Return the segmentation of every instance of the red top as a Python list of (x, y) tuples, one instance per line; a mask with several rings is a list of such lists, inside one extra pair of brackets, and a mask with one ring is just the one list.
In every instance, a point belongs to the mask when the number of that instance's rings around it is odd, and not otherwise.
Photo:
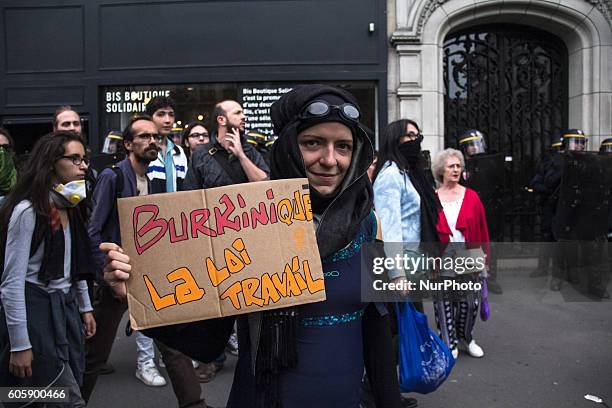
[[(460, 231), (464, 236), (467, 244), (474, 243), (483, 243), (483, 249), (488, 259), (489, 249), (489, 235), (486, 220), (485, 211), (483, 205), (475, 191), (467, 187), (465, 193), (458, 216), (456, 224), (456, 229)], [(441, 243), (446, 244), (450, 242), (450, 237), (452, 233), (442, 208), (439, 208), (438, 221), (436, 228), (440, 238)]]

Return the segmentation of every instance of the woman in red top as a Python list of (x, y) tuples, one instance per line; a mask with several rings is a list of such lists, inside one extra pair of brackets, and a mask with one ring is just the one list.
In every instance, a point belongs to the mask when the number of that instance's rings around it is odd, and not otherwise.
[[(464, 242), (466, 247), (481, 247), (487, 255), (489, 251), (489, 237), (486, 221), (484, 208), (476, 192), (459, 184), (461, 173), (464, 166), (464, 158), (460, 151), (453, 149), (446, 149), (438, 154), (433, 161), (433, 173), (440, 186), (437, 193), (443, 208), (439, 212), (437, 227), (441, 243), (460, 243)], [(465, 345), (469, 355), (473, 357), (483, 357), (484, 353), (481, 347), (474, 341), (472, 334), (478, 310), (480, 305), (482, 319), (487, 320), (489, 312), (486, 287), (486, 283), (483, 278), (483, 289), (480, 293), (471, 291), (460, 301), (453, 301), (447, 300), (435, 302), (435, 315), (442, 338), (451, 349), (453, 356), (457, 359), (459, 340)], [(443, 271), (442, 276), (451, 279), (472, 280), (482, 279), (474, 274), (458, 276), (452, 271)], [(454, 244), (453, 249), (460, 245)]]

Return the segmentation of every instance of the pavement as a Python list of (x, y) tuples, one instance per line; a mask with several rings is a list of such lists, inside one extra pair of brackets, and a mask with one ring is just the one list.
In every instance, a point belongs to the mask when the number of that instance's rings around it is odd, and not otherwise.
[[(583, 399), (585, 394), (597, 395), (612, 407), (612, 301), (586, 301), (578, 296), (568, 296), (573, 289), (567, 285), (561, 293), (548, 290), (550, 277), (528, 278), (534, 265), (527, 262), (512, 262), (500, 268), (498, 280), (504, 289), (503, 295), (490, 295), (491, 317), (487, 322), (477, 321), (473, 336), (484, 349), (486, 355), (480, 359), (471, 358), (465, 353), (461, 353), (450, 377), (436, 392), (426, 395), (409, 395), (418, 399), (419, 407), (428, 408), (526, 408), (594, 408), (603, 406)], [(160, 388), (147, 387), (134, 377), (136, 352), (134, 340), (125, 336), (120, 329), (110, 360), (116, 369), (115, 373), (100, 377), (88, 406), (94, 408), (173, 407), (177, 406), (170, 384)], [(212, 407), (224, 407), (230, 390), (236, 358), (228, 354), (226, 365), (212, 383), (202, 384), (203, 395)], [(431, 327), (435, 326), (432, 305), (426, 302), (425, 307)], [(568, 301), (580, 298), (584, 301)], [(612, 284), (607, 287), (612, 293)]]

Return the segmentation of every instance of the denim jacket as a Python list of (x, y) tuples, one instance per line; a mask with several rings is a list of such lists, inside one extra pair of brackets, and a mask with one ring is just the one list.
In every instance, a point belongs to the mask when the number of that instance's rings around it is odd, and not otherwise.
[[(395, 162), (388, 161), (380, 171), (373, 185), (375, 209), (380, 219), (382, 230), (383, 241), (387, 243), (404, 243), (405, 249), (417, 250), (420, 239), (420, 196), (412, 184), (407, 172), (399, 169)], [(391, 280), (401, 275), (402, 271), (396, 270), (389, 273)]]

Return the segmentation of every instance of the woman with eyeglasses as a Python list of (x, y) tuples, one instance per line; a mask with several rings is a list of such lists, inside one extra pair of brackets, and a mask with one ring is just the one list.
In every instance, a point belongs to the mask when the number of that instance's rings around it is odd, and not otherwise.
[(188, 159), (190, 162), (193, 151), (199, 146), (207, 144), (210, 140), (209, 133), (206, 126), (203, 122), (199, 121), (193, 121), (185, 126), (185, 129), (182, 136), (184, 150)]
[(0, 288), (2, 307), (0, 314), (0, 382), (3, 386), (52, 387), (69, 387), (69, 406), (80, 407), (85, 406), (79, 390), (85, 364), (84, 339), (95, 335), (96, 327), (88, 294), (86, 280), (93, 279), (93, 260), (86, 228), (87, 210), (85, 202), (85, 174), (88, 168), (85, 146), (81, 137), (73, 133), (60, 131), (43, 136), (36, 144), (29, 160), (15, 187), (0, 210), (0, 239), (2, 274)]
[[(426, 170), (428, 166), (421, 150), (423, 137), (416, 122), (409, 119), (403, 119), (390, 123), (387, 127), (380, 143), (379, 159), (373, 177), (374, 201), (376, 210), (381, 220), (384, 242), (405, 243), (405, 249), (418, 251), (420, 242), (439, 242), (436, 227), (440, 205), (435, 193), (433, 179)], [(403, 278), (402, 274), (389, 276), (393, 279)]]
[[(386, 248), (390, 251), (400, 255), (406, 254), (419, 257), (425, 251), (421, 244), (439, 241), (436, 226), (440, 205), (435, 195), (433, 180), (426, 171), (427, 164), (421, 150), (422, 135), (416, 122), (408, 118), (389, 123), (381, 140), (378, 162), (373, 177), (374, 202), (376, 211), (380, 218), (382, 229), (382, 236)], [(398, 281), (407, 279), (406, 272), (399, 269), (389, 270), (389, 280)], [(403, 398), (403, 406), (408, 407), (416, 407), (417, 401), (413, 398)], [(415, 302), (415, 306), (418, 310), (423, 311), (422, 302)]]
[[(361, 254), (364, 244), (377, 238), (378, 225), (372, 207), (372, 192), (367, 173), (373, 154), (372, 145), (359, 123), (360, 113), (355, 98), (345, 90), (323, 85), (302, 85), (295, 88), (272, 105), (271, 116), (278, 139), (274, 145), (271, 156), (271, 179), (308, 178), (317, 240), (325, 277), (326, 301), (251, 314), (238, 318), (239, 357), (227, 408), (333, 408), (358, 408), (360, 404), (360, 387), (365, 365), (368, 369), (378, 407), (400, 408), (397, 377), (394, 365), (385, 363), (393, 360), (388, 318), (384, 306), (361, 302)], [(125, 288), (120, 283), (129, 277), (129, 264), (115, 246), (105, 246), (113, 263), (107, 266), (104, 277), (121, 294)], [(189, 323), (190, 335), (185, 334), (170, 345), (199, 359), (197, 350), (192, 345), (210, 343), (213, 332), (194, 338), (195, 327), (204, 328), (208, 323)], [(207, 351), (210, 359), (210, 347), (200, 347), (203, 353)], [(367, 353), (367, 349), (376, 349), (380, 354)]]

